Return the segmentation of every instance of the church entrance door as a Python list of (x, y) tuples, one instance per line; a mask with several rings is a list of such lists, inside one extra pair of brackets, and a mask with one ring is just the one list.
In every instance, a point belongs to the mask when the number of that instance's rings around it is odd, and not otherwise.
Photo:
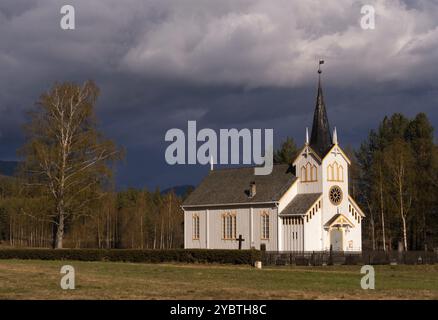
[(330, 241), (333, 251), (343, 251), (344, 246), (343, 245), (343, 228), (332, 228), (330, 232)]

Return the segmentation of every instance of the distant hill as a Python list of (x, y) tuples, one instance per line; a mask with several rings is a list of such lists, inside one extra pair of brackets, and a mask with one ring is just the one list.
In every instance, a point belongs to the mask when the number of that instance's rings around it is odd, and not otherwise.
[(19, 163), (18, 161), (1, 161), (0, 159), (0, 174), (7, 176), (13, 176), (18, 167)]
[(176, 186), (165, 189), (162, 192), (161, 190), (161, 194), (166, 194), (172, 191), (178, 196), (182, 196), (186, 195), (188, 191), (192, 190), (195, 188), (191, 185), (182, 185), (180, 186)]

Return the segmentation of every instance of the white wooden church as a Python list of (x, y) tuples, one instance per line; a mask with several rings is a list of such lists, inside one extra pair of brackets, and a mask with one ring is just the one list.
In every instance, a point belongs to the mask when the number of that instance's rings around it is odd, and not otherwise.
[(316, 104), (310, 140), (307, 129), (305, 144), (292, 164), (275, 165), (270, 176), (254, 175), (254, 167), (212, 170), (183, 203), (185, 248), (236, 249), (264, 248), (268, 251), (323, 251), (331, 249), (335, 251), (362, 251), (361, 229), (364, 213), (349, 194), (349, 169), (350, 161), (339, 145), (336, 129), (331, 134), (319, 76)]

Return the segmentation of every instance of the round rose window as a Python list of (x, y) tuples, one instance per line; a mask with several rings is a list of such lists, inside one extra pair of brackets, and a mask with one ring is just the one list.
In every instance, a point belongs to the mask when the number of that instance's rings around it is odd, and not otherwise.
[(342, 192), (341, 188), (337, 186), (332, 186), (329, 192), (329, 198), (331, 202), (335, 205), (339, 205), (341, 203), (343, 195)]

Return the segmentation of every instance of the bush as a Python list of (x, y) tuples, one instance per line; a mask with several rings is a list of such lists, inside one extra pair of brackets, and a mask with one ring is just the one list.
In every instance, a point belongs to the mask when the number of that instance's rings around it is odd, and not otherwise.
[(157, 250), (119, 249), (22, 249), (0, 249), (0, 259), (28, 259), (51, 260), (66, 260), (89, 261), (108, 261), (141, 262), (153, 263), (168, 262), (201, 263), (247, 264), (253, 265), (256, 260), (261, 260), (260, 252), (256, 250), (227, 250), (205, 249), (179, 249)]
[(364, 264), (363, 260), (361, 255), (357, 254), (355, 255), (346, 255), (345, 258), (345, 265), (360, 265)]

